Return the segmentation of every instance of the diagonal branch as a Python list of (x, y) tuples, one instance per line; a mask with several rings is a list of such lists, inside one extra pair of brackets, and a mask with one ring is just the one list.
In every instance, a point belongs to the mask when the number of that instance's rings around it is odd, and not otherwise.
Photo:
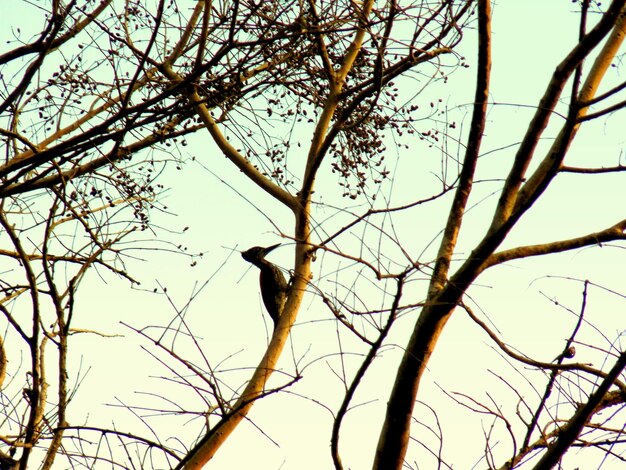
[(485, 262), (485, 269), (494, 265), (503, 263), (511, 260), (567, 251), (587, 246), (591, 246), (605, 242), (617, 240), (626, 240), (626, 218), (611, 227), (601, 231), (570, 239), (535, 245), (522, 246), (502, 251), (492, 254)]
[[(549, 362), (544, 362), (532, 359), (525, 355), (516, 352), (512, 349), (503, 341), (497, 335), (485, 322), (479, 319), (469, 306), (463, 303), (461, 306), (475, 323), (479, 326), (504, 353), (513, 359), (523, 364), (539, 369), (555, 371), (581, 371), (597, 377), (605, 379), (608, 374), (587, 364), (579, 363), (566, 363), (568, 364)], [(626, 384), (618, 380), (613, 381), (619, 388), (622, 393), (626, 393)]]
[(584, 427), (600, 405), (612, 386), (626, 366), (626, 351), (623, 351), (616, 362), (605, 378), (595, 391), (591, 395), (585, 404), (581, 406), (571, 419), (562, 427), (561, 427), (556, 440), (548, 449), (541, 459), (534, 467), (535, 470), (550, 470), (555, 466), (567, 450), (575, 441)]
[[(516, 154), (513, 165), (505, 182), (492, 224), (489, 231), (493, 233), (502, 227), (509, 219), (514, 211), (514, 206), (519, 206), (517, 194), (524, 180), (526, 171), (531, 161), (538, 142), (552, 115), (564, 88), (569, 78), (575, 71), (579, 65), (587, 56), (613, 29), (624, 8), (626, 0), (614, 0), (593, 29), (583, 37), (562, 62), (556, 68), (534, 116)], [(585, 102), (593, 97), (584, 88), (582, 93), (586, 96)]]
[(211, 135), (214, 141), (225, 156), (259, 187), (282, 203), (293, 211), (297, 211), (298, 205), (296, 199), (288, 192), (267, 178), (248, 160), (239, 152), (232, 145), (222, 133), (210, 112), (195, 89), (189, 92), (188, 96), (195, 108), (196, 112)]
[[(559, 171), (568, 149), (571, 143), (575, 137), (580, 126), (581, 119), (586, 115), (589, 108), (583, 105), (572, 109), (565, 124), (546, 155), (532, 175), (523, 186), (517, 195), (512, 210), (514, 217), (522, 213), (535, 202), (547, 187), (549, 183)], [(588, 74), (578, 98), (578, 103), (587, 103), (595, 96), (600, 84), (622, 44), (626, 36), (626, 1), (614, 2), (621, 5), (622, 10), (615, 20), (615, 25), (593, 64)]]

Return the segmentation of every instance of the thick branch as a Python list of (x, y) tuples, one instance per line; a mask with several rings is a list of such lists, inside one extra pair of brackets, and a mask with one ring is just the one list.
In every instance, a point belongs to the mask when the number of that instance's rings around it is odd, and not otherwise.
[(401, 469), (409, 442), (411, 417), (420, 380), (439, 336), (455, 304), (443, 307), (447, 313), (441, 314), (440, 308), (435, 307), (438, 294), (446, 277), (452, 252), (456, 243), (464, 211), (471, 189), (485, 121), (488, 95), (491, 59), (491, 9), (489, 0), (481, 0), (478, 7), (479, 26), (478, 31), (479, 45), (476, 100), (469, 140), (459, 184), (451, 209), (430, 287), (427, 305), (421, 313), (406, 351), (401, 362), (388, 405), (384, 424), (381, 430), (373, 468), (378, 469)]
[[(295, 237), (296, 241), (294, 271), (287, 301), (266, 351), (250, 380), (239, 398), (233, 407), (233, 412), (227, 415), (211, 429), (181, 462), (177, 468), (198, 469), (204, 466), (215, 454), (248, 413), (256, 400), (264, 395), (267, 382), (273, 372), (287, 341), (290, 329), (296, 318), (311, 274), (310, 233), (310, 212), (312, 185), (315, 175), (310, 173), (310, 184), (306, 187), (306, 176), (298, 200), (263, 175), (242, 155), (225, 138), (195, 89), (189, 88), (188, 96), (197, 113), (223, 154), (255, 183), (264, 190), (291, 209), (295, 216)], [(318, 130), (324, 128), (326, 119), (330, 122), (333, 112), (330, 105), (318, 123)], [(317, 156), (315, 136), (308, 156)], [(165, 71), (170, 75), (170, 79), (177, 81), (178, 77), (166, 66)], [(326, 132), (320, 132), (321, 137)]]
[[(559, 170), (571, 143), (575, 137), (580, 126), (580, 120), (587, 113), (588, 107), (583, 107), (579, 109), (574, 108), (568, 117), (567, 121), (539, 166), (518, 193), (513, 208), (513, 213), (519, 213), (524, 211), (534, 203), (547, 187)], [(583, 85), (578, 102), (583, 103), (589, 102), (595, 95), (601, 82), (620, 48), (626, 35), (626, 11), (624, 6), (625, 2), (621, 0), (622, 11), (615, 20), (615, 24), (608, 38), (593, 64)]]
[(558, 65), (544, 94), (515, 157), (513, 165), (505, 183), (490, 230), (492, 232), (503, 226), (510, 217), (517, 199), (517, 193), (524, 180), (526, 171), (531, 160), (540, 137), (547, 125), (569, 77), (571, 76), (579, 65), (587, 56), (606, 36), (613, 29), (626, 2), (622, 0), (614, 0), (595, 27), (577, 44), (562, 62)]
[(575, 238), (542, 244), (523, 246), (495, 253), (485, 261), (485, 268), (511, 260), (567, 251), (587, 246), (590, 246), (616, 240), (626, 240), (626, 218), (613, 226), (601, 231)]
[(430, 290), (433, 295), (442, 288), (446, 280), (452, 257), (459, 235), (466, 206), (471, 192), (486, 120), (489, 91), (491, 64), (491, 40), (490, 7), (488, 3), (480, 7), (479, 41), (477, 82), (468, 142), (457, 188), (442, 239), (433, 273), (431, 279)]
[(352, 68), (363, 43), (366, 32), (365, 20), (370, 16), (373, 5), (373, 0), (367, 0), (360, 6), (354, 6), (362, 11), (357, 12), (359, 24), (354, 38), (347, 50), (339, 70), (331, 74), (328, 84), (329, 90), (327, 99), (315, 129), (308, 155), (300, 196), (305, 199), (310, 198), (317, 173), (325, 154), (325, 148), (335, 136), (327, 134), (339, 102), (339, 95), (345, 83), (346, 77)]

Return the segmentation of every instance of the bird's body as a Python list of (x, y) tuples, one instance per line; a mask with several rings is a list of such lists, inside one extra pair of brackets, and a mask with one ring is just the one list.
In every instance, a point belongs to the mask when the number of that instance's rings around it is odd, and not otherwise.
[(242, 252), (242, 257), (260, 269), (260, 286), (263, 302), (272, 320), (277, 324), (285, 304), (288, 291), (288, 284), (282, 271), (275, 265), (264, 258), (271, 251), (281, 244), (277, 244), (266, 248), (260, 247), (254, 247)]

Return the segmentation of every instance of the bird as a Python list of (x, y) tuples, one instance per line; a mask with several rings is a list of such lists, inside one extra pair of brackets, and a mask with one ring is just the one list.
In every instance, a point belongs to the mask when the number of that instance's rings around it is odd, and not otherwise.
[(255, 246), (241, 253), (243, 259), (260, 268), (260, 286), (262, 298), (267, 311), (276, 326), (282, 313), (286, 300), (289, 288), (283, 272), (277, 266), (265, 259), (265, 256), (276, 248), (281, 245), (280, 243), (266, 247)]

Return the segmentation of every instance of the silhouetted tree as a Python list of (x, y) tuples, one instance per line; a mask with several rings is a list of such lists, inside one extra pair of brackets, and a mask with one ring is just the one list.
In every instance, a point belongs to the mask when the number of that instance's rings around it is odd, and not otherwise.
[[(581, 281), (583, 300), (575, 326), (555, 362), (547, 362), (513, 349), (473, 306), (469, 291), (483, 273), (509, 262), (625, 240), (626, 219), (605, 228), (585, 228), (577, 237), (524, 245), (508, 242), (512, 231), (561, 175), (623, 174), (625, 167), (572, 166), (565, 158), (582, 125), (620, 113), (624, 82), (599, 91), (608, 69), (615, 63), (626, 29), (626, 0), (602, 5), (581, 1), (579, 35), (554, 71), (519, 143), (508, 169), (497, 169), (497, 204), (474, 245), (458, 249), (462, 228), (484, 164), (483, 136), (488, 130), (492, 34), (491, 3), (485, 0), (397, 1), (130, 1), (55, 0), (45, 6), (18, 2), (29, 24), (16, 25), (0, 59), (4, 89), (0, 91), (0, 133), (4, 157), (0, 163), (1, 289), (0, 309), (4, 318), (0, 357), (0, 385), (8, 369), (12, 380), (2, 388), (4, 407), (1, 468), (50, 467), (62, 457), (71, 465), (92, 466), (102, 460), (121, 466), (198, 469), (209, 461), (259, 400), (290, 388), (306, 374), (298, 364), (269, 385), (307, 292), (326, 305), (325, 317), (360, 356), (358, 364), (349, 363), (341, 346), (335, 352), (342, 364), (343, 397), (332, 408), (331, 455), (336, 469), (343, 468), (339, 442), (344, 421), (368, 372), (394, 340), (400, 318), (411, 327), (380, 428), (373, 468), (402, 469), (411, 440), (423, 446), (441, 466), (446, 456), (410, 425), (430, 426), (419, 409), (421, 383), (449, 318), (466, 313), (508, 361), (513, 372), (503, 380), (519, 404), (516, 416), (506, 416), (497, 399), (487, 402), (460, 392), (445, 391), (459, 406), (492, 417), (510, 439), (512, 449), (506, 458), (492, 453), (494, 436), (487, 434), (484, 458), (489, 468), (553, 468), (572, 446), (592, 446), (623, 460), (620, 417), (626, 395), (623, 379), (626, 354), (617, 344), (587, 344), (581, 339), (590, 280)], [(132, 327), (171, 374), (171, 381), (194, 391), (207, 408), (199, 411), (162, 391), (164, 398), (179, 406), (178, 413), (205, 419), (198, 441), (170, 443), (168, 431), (156, 429), (150, 439), (115, 428), (68, 424), (67, 414), (78, 378), (68, 375), (69, 337), (96, 332), (74, 326), (78, 318), (88, 325), (90, 317), (74, 303), (88, 271), (107, 272), (136, 283), (127, 266), (130, 246), (141, 250), (156, 239), (152, 213), (163, 209), (164, 174), (183, 163), (181, 150), (192, 136), (208, 140), (255, 186), (293, 214), (293, 227), (278, 234), (294, 244), (287, 299), (265, 351), (245, 382), (226, 391), (224, 374), (204, 356), (200, 364), (178, 346), (184, 336), (202, 353), (197, 335), (179, 310), (169, 325)], [(469, 125), (463, 126), (449, 118), (438, 89), (454, 70), (468, 66), (458, 49), (462, 39), (476, 43), (474, 94)], [(418, 179), (432, 171), (432, 158), (420, 160), (411, 186), (402, 189), (404, 203), (393, 206), (387, 193), (395, 160), (411, 158), (423, 142), (437, 155), (439, 188), (419, 188)], [(447, 215), (433, 224), (435, 254), (395, 227), (427, 219), (432, 204)], [(541, 382), (532, 383), (536, 400), (519, 394), (513, 378), (524, 367), (543, 372)], [(331, 174), (339, 184), (342, 200), (361, 204), (363, 211), (352, 210), (316, 181)], [(601, 352), (605, 360), (603, 368), (575, 361), (582, 348)], [(558, 129), (545, 152), (539, 145), (548, 125)], [(209, 151), (200, 158), (206, 168), (217, 164)], [(616, 410), (606, 421), (591, 422), (609, 408)], [(15, 370), (12, 360), (23, 352), (28, 359)], [(555, 389), (566, 404), (553, 410)], [(111, 448), (112, 438), (122, 444), (122, 453)], [(314, 260), (320, 273), (311, 275)]]

